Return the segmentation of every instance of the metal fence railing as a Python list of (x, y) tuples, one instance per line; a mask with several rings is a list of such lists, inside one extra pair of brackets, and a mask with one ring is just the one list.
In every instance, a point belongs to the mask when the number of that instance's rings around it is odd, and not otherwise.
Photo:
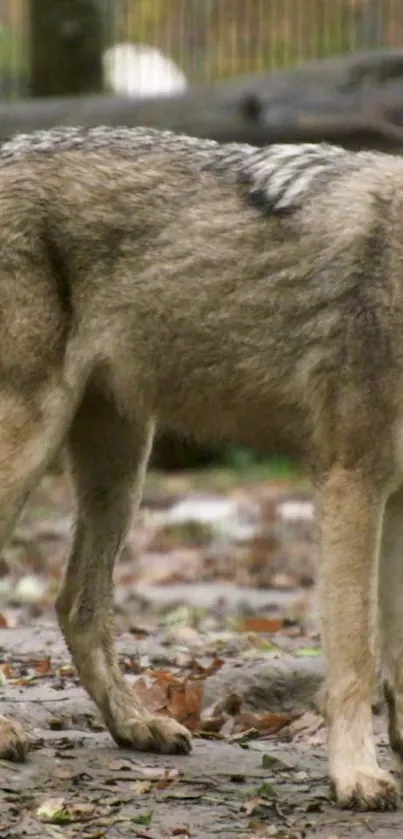
[[(0, 94), (3, 98), (27, 95), (31, 91), (32, 57), (39, 52), (32, 47), (32, 37), (41, 37), (36, 32), (35, 15), (51, 15), (62, 47), (74, 43), (80, 38), (94, 38), (94, 32), (84, 30), (89, 20), (97, 19), (96, 30), (100, 51), (103, 55), (103, 83), (113, 89), (126, 88), (127, 92), (146, 94), (165, 83), (165, 87), (208, 82), (235, 76), (293, 66), (314, 58), (385, 46), (403, 46), (403, 0), (0, 0)], [(38, 46), (46, 52), (49, 45), (44, 37)], [(113, 49), (125, 43), (125, 48)], [(74, 62), (74, 48), (70, 53)]]
[(176, 60), (192, 82), (208, 81), (241, 73), (251, 73), (297, 64), (313, 58), (355, 50), (390, 45), (403, 45), (403, 3), (399, 0), (117, 0), (116, 28), (119, 38), (129, 35), (132, 39), (156, 46)]

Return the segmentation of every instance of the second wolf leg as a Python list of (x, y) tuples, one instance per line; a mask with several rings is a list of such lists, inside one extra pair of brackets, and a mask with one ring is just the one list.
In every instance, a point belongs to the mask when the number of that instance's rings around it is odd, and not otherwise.
[(388, 709), (388, 723), (390, 746), (401, 762), (403, 758), (403, 488), (389, 498), (385, 512), (381, 548), (379, 579), (379, 629), (381, 664), (385, 697)]
[[(13, 389), (10, 383), (6, 388), (0, 388), (0, 547), (4, 545), (13, 528), (19, 513), (28, 495), (40, 479), (50, 460), (54, 456), (61, 444), (73, 409), (72, 395), (61, 386), (54, 386), (49, 382), (37, 387), (35, 391), (31, 389), (28, 395)], [(0, 715), (0, 758), (14, 760), (23, 760), (28, 750), (28, 738), (21, 725)]]
[(148, 423), (134, 422), (121, 416), (112, 401), (95, 388), (90, 387), (74, 421), (68, 441), (73, 481), (77, 498), (77, 512), (75, 536), (65, 581), (57, 601), (59, 621), (83, 685), (98, 706), (113, 737), (118, 744), (141, 750), (186, 753), (190, 748), (190, 736), (187, 729), (168, 717), (152, 716), (141, 703), (125, 680), (118, 665), (114, 644), (113, 621), (113, 572), (114, 562), (141, 494), (144, 474), (152, 441), (152, 426)]
[(378, 767), (372, 728), (371, 704), (373, 695), (375, 663), (374, 659), (375, 635), (377, 566), (384, 503), (382, 493), (357, 471), (349, 470), (336, 466), (325, 476), (318, 491), (318, 508), (322, 554), (320, 576), (323, 638), (328, 670), (326, 690), (327, 714), (329, 726), (329, 751), (330, 773), (335, 789), (338, 803), (342, 806), (363, 809), (383, 809), (397, 806), (397, 789), (393, 777)]

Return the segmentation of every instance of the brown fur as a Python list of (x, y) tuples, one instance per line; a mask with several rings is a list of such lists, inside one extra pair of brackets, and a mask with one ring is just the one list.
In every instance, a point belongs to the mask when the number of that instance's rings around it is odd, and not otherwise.
[[(329, 669), (326, 688), (331, 776), (340, 805), (373, 808), (396, 806), (396, 782), (377, 765), (371, 727), (371, 712), (377, 608), (393, 750), (403, 755), (403, 577), (400, 566), (403, 497), (403, 161), (378, 154), (355, 154), (323, 148), (302, 147), (301, 169), (291, 170), (281, 151), (231, 147), (144, 131), (71, 132), (67, 129), (14, 140), (0, 150), (0, 514), (3, 541), (9, 533), (24, 500), (64, 442), (68, 451), (77, 506), (75, 539), (64, 584), (56, 605), (59, 621), (84, 686), (99, 707), (116, 743), (165, 752), (188, 752), (189, 732), (171, 719), (150, 716), (125, 683), (116, 662), (111, 621), (113, 564), (139, 498), (155, 425), (202, 439), (229, 440), (264, 450), (269, 444), (304, 457), (311, 470), (315, 489), (322, 554), (320, 574), (324, 645)], [(22, 758), (26, 751), (20, 727), (0, 719), (0, 754), (6, 757)], [(267, 179), (265, 172), (272, 155), (284, 169)], [(295, 192), (283, 192), (282, 173), (290, 176)], [(316, 176), (311, 157), (324, 163)]]

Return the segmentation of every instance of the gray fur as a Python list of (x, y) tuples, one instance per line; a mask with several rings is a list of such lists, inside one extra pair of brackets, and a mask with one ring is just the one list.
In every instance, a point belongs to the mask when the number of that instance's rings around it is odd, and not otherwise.
[(146, 128), (116, 128), (100, 127), (94, 128), (66, 127), (17, 136), (2, 145), (0, 149), (0, 159), (10, 160), (32, 154), (45, 154), (52, 155), (65, 151), (98, 152), (105, 148), (122, 155), (138, 157), (148, 153), (169, 153), (185, 160), (187, 165), (196, 172), (205, 170), (215, 172), (233, 182), (240, 181), (250, 185), (250, 195), (272, 212), (290, 211), (296, 208), (319, 183), (326, 184), (332, 179), (371, 161), (374, 156), (370, 153), (353, 154), (341, 148), (329, 145), (300, 144), (288, 145), (277, 144), (261, 149), (245, 144), (222, 145), (212, 140), (201, 140), (167, 131), (162, 132)]

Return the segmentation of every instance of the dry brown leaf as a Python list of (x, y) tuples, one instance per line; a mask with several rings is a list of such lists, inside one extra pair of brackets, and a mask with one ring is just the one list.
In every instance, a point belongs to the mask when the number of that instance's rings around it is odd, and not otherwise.
[(168, 671), (155, 669), (156, 670), (147, 670), (146, 674), (157, 681), (162, 687), (166, 687), (170, 683), (175, 682), (178, 678), (172, 672)]
[(66, 664), (61, 665), (59, 669), (58, 668), (58, 673), (61, 677), (68, 678), (74, 677), (78, 674), (77, 673), (73, 665), (69, 663), (64, 663)]
[(193, 731), (197, 730), (200, 720), (202, 693), (202, 681), (187, 677), (179, 678), (168, 671), (157, 671), (146, 671), (146, 674), (135, 680), (134, 685), (135, 692), (152, 713), (166, 713)]
[(167, 709), (169, 714), (179, 722), (185, 725), (189, 730), (194, 731), (198, 728), (200, 718), (202, 695), (202, 684), (196, 681), (186, 680), (182, 682), (178, 681), (168, 686), (168, 702)]
[(281, 618), (274, 618), (254, 616), (250, 616), (245, 618), (239, 628), (240, 632), (272, 633), (275, 633), (284, 628), (284, 620)]
[(242, 699), (239, 695), (235, 693), (230, 693), (225, 699), (222, 703), (222, 708), (224, 712), (230, 715), (235, 716), (241, 712), (242, 703)]
[(51, 666), (51, 659), (49, 655), (48, 657), (41, 659), (36, 659), (29, 662), (29, 664), (35, 671), (36, 675), (44, 675), (50, 672)]
[(167, 698), (167, 690), (156, 680), (154, 680), (147, 675), (143, 675), (136, 679), (134, 683), (134, 690), (141, 702), (145, 704), (150, 713), (155, 713), (160, 712), (166, 708)]
[(252, 728), (257, 730), (262, 735), (267, 735), (276, 733), (289, 724), (295, 719), (295, 715), (280, 713), (275, 713), (265, 712), (261, 713), (249, 711), (241, 711), (235, 718), (234, 733), (242, 732)]
[(245, 802), (244, 807), (245, 812), (249, 816), (253, 814), (261, 805), (267, 807), (267, 800), (261, 797), (257, 796), (250, 799)]
[(207, 733), (217, 732), (227, 737), (241, 734), (252, 730), (256, 736), (269, 735), (276, 733), (296, 719), (296, 715), (281, 713), (241, 711), (242, 699), (236, 694), (229, 694), (226, 698), (205, 709), (201, 715), (200, 730)]
[(205, 661), (200, 657), (193, 659), (190, 665), (191, 667), (191, 676), (199, 676), (205, 678), (217, 672), (222, 667), (224, 663), (224, 659), (215, 656), (212, 661), (206, 657)]
[(228, 719), (233, 719), (226, 715), (222, 712), (221, 714), (214, 716), (203, 718), (200, 723), (199, 728), (202, 733), (220, 733)]

